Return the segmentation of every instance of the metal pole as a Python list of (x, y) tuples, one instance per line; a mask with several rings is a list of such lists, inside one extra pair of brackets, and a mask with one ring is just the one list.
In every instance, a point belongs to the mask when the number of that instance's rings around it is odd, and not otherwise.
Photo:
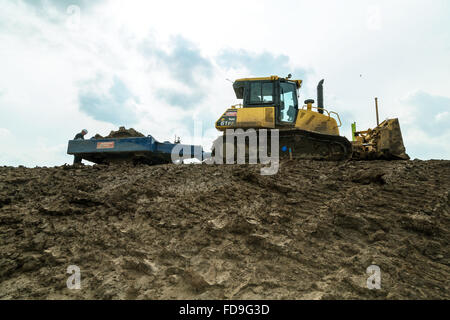
[(379, 124), (379, 120), (378, 105), (378, 99), (376, 96), (375, 98), (376, 114), (377, 127)]
[(355, 141), (356, 139), (355, 132), (356, 134), (356, 122), (355, 122), (351, 124), (352, 134), (352, 141)]

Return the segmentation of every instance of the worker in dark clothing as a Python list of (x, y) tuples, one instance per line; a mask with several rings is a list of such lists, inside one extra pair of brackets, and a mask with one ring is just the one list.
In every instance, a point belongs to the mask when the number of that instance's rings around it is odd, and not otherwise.
[[(85, 129), (84, 129), (79, 133), (75, 135), (74, 140), (84, 140), (84, 136), (89, 132)], [(81, 164), (82, 160), (83, 159), (79, 156), (75, 155), (73, 164)]]
[(83, 139), (84, 141), (84, 136), (89, 132), (85, 129), (83, 129), (80, 133), (76, 134), (76, 137), (75, 135), (74, 140)]

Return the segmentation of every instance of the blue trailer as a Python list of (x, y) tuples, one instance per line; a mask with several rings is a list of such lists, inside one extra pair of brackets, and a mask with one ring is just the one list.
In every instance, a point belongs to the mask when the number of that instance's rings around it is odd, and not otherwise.
[(160, 142), (150, 135), (146, 137), (106, 138), (97, 139), (93, 138), (88, 140), (69, 140), (67, 153), (98, 164), (107, 164), (115, 162), (126, 162), (154, 164), (172, 163), (172, 154), (174, 154), (174, 158), (182, 160), (195, 158), (202, 161), (208, 156), (203, 150), (202, 146), (186, 145), (178, 143)]

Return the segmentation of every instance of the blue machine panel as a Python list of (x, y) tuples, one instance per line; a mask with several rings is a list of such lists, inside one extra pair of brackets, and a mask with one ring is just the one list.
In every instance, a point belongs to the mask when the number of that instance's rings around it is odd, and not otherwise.
[(82, 153), (101, 153), (114, 152), (112, 153), (121, 152), (133, 152), (146, 151), (155, 152), (158, 142), (152, 137), (138, 137), (134, 138), (99, 139), (81, 140), (69, 140), (68, 153), (74, 155)]
[(203, 151), (201, 146), (174, 144), (166, 142), (162, 143), (157, 141), (151, 136), (145, 137), (119, 138), (92, 139), (88, 140), (69, 140), (67, 154), (76, 155), (93, 162), (100, 163), (116, 158), (120, 158), (125, 159), (137, 156), (151, 160), (155, 160), (154, 163), (159, 163), (170, 162), (172, 152), (176, 146), (176, 150), (181, 157), (186, 153), (186, 158), (196, 158), (203, 161)]

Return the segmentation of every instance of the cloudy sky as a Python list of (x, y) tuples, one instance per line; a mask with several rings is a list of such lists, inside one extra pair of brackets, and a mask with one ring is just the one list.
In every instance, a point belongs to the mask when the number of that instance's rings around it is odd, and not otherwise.
[[(243, 77), (293, 74), (293, 78), (304, 79), (299, 99), (316, 98), (315, 88), (319, 80), (325, 78), (325, 107), (339, 113), (345, 122), (340, 134), (350, 137), (350, 123), (356, 121), (359, 130), (375, 126), (374, 97), (379, 97), (381, 119), (399, 117), (407, 151), (413, 159), (450, 159), (450, 0), (328, 1), (279, 0), (275, 1), (211, 1), (164, 1), (0, 0), (0, 165), (52, 166), (72, 162), (72, 157), (66, 154), (67, 141), (83, 128), (88, 128), (90, 137), (96, 133), (105, 135), (121, 126), (132, 127), (145, 134), (151, 134), (161, 141), (172, 140), (176, 133), (186, 143), (201, 143), (207, 148), (219, 134), (214, 128), (214, 122), (228, 106), (239, 102), (235, 97), (229, 80)], [(193, 133), (194, 124), (202, 122), (202, 135)]]

